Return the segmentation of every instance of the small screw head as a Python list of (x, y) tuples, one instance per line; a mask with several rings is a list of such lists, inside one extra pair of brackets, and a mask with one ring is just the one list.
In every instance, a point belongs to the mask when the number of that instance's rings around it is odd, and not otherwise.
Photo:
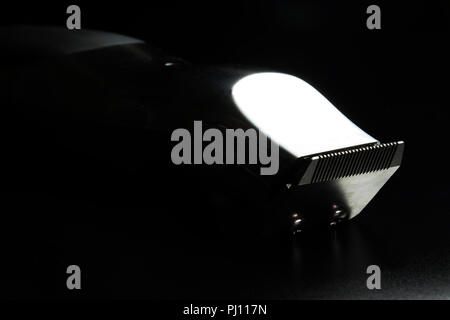
[(335, 226), (339, 223), (347, 219), (348, 217), (348, 212), (338, 204), (333, 204), (332, 207), (332, 213), (331, 217), (330, 226)]
[(291, 220), (290, 222), (293, 233), (294, 234), (298, 233), (302, 231), (302, 226), (304, 222), (304, 220), (298, 212), (293, 212), (290, 216)]

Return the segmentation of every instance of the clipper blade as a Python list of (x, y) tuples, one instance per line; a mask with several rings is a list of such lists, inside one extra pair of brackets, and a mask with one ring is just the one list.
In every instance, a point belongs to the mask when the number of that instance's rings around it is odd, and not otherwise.
[(300, 181), (299, 185), (335, 180), (363, 174), (367, 174), (400, 166), (403, 153), (404, 145), (403, 141), (389, 143), (377, 144), (361, 147), (352, 148), (340, 151), (320, 154), (310, 158), (310, 163)]
[(404, 149), (404, 141), (388, 143), (376, 143), (369, 145), (360, 146), (304, 157), (299, 160), (303, 169), (298, 172), (296, 186), (290, 188), (290, 205), (292, 212), (300, 212), (305, 221), (335, 224), (339, 221), (351, 219), (361, 212), (400, 166)]

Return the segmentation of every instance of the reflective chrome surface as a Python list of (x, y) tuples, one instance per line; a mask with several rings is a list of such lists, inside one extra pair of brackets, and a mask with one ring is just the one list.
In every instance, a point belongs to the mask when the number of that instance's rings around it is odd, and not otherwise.
[(320, 153), (355, 146), (378, 142), (375, 139), (360, 129), (337, 109), (320, 93), (306, 82), (292, 75), (272, 72), (268, 73), (257, 73), (246, 76), (238, 81), (232, 88), (232, 95), (235, 102), (243, 114), (257, 127), (281, 146), (297, 157)]

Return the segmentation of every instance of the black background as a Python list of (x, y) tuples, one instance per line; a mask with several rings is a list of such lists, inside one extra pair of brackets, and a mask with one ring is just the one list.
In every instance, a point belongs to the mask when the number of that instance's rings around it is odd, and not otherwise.
[[(0, 234), (2, 282), (0, 290), (2, 297), (63, 298), (209, 298), (293, 299), (306, 298), (333, 299), (450, 298), (450, 230), (447, 144), (448, 128), (448, 93), (450, 7), (443, 1), (428, 1), (385, 3), (377, 2), (382, 12), (382, 30), (368, 30), (365, 25), (368, 2), (356, 3), (287, 1), (233, 2), (225, 1), (193, 2), (103, 2), (81, 1), (82, 27), (121, 33), (139, 38), (196, 64), (232, 64), (265, 67), (296, 75), (309, 82), (364, 130), (381, 141), (405, 140), (406, 148), (402, 167), (361, 215), (342, 229), (305, 235), (284, 244), (216, 247), (204, 241), (189, 246), (182, 243), (165, 244), (145, 234), (146, 226), (136, 226), (131, 222), (110, 224), (105, 214), (100, 222), (90, 223), (86, 214), (95, 215), (95, 209), (69, 203), (42, 190), (2, 185)], [(1, 24), (65, 25), (67, 3), (48, 3), (41, 1), (1, 6)], [(79, 264), (83, 273), (83, 290), (76, 292), (67, 290), (65, 268), (71, 264)], [(382, 272), (382, 290), (372, 292), (366, 288), (366, 267), (372, 264), (380, 265)], [(126, 208), (114, 213), (130, 220)]]

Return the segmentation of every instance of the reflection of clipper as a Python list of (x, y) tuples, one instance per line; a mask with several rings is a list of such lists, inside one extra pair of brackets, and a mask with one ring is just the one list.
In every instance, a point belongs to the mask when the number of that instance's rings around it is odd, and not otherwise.
[[(261, 230), (267, 226), (273, 231), (284, 225), (299, 230), (309, 225), (332, 224), (357, 216), (401, 164), (404, 142), (382, 144), (356, 126), (309, 84), (294, 76), (280, 73), (220, 67), (194, 66), (180, 59), (165, 56), (142, 41), (121, 35), (85, 30), (74, 32), (56, 28), (24, 28), (0, 29), (1, 69), (0, 80), (5, 80), (6, 101), (10, 101), (5, 123), (13, 130), (20, 127), (38, 140), (47, 143), (46, 159), (60, 158), (61, 151), (70, 153), (63, 168), (80, 168), (71, 177), (53, 184), (80, 182), (83, 192), (103, 190), (107, 194), (113, 189), (120, 197), (135, 193), (128, 186), (134, 186), (142, 193), (140, 181), (152, 181), (145, 184), (153, 200), (154, 212), (168, 212), (167, 204), (157, 202), (169, 194), (175, 184), (185, 180), (189, 182), (178, 197), (184, 197), (186, 203), (201, 194), (201, 201), (194, 201), (196, 215), (206, 215), (195, 220), (210, 224), (211, 212), (218, 212), (220, 223), (227, 223), (230, 228), (240, 227), (244, 230)], [(177, 128), (191, 128), (196, 120), (201, 120), (206, 128), (256, 130), (261, 132), (280, 148), (275, 175), (261, 175), (258, 165), (178, 166), (168, 162), (166, 151), (171, 149), (170, 134)], [(191, 208), (177, 200), (172, 212), (189, 212)], [(76, 161), (75, 153), (85, 162)], [(58, 170), (51, 178), (59, 179)], [(43, 161), (42, 166), (53, 162)], [(48, 172), (55, 169), (49, 165)]]

